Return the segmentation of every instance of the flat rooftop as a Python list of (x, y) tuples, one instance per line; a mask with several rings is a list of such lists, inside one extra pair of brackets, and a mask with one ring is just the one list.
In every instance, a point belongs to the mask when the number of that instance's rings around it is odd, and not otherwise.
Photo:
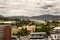
[(46, 32), (32, 32), (34, 33), (29, 33), (32, 34), (46, 34)]

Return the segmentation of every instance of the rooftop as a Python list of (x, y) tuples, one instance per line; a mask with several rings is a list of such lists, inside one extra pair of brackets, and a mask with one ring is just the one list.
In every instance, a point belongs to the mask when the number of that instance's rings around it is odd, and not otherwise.
[(32, 34), (46, 34), (46, 32), (32, 32), (34, 33), (29, 33)]
[(53, 29), (60, 29), (60, 27), (56, 27)]

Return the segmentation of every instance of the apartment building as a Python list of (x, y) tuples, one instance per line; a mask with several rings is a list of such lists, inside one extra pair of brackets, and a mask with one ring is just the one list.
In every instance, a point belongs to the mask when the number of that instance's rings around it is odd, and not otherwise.
[(0, 25), (0, 40), (11, 40), (11, 30), (10, 26), (6, 25)]
[(54, 28), (50, 31), (50, 35), (52, 40), (60, 40), (60, 27), (56, 27)]

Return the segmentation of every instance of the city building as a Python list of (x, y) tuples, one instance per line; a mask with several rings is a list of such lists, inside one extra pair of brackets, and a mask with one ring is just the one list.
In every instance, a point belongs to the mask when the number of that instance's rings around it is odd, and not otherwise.
[(32, 21), (42, 23), (46, 23), (45, 20), (41, 20), (35, 19), (30, 19), (30, 21)]
[(30, 40), (48, 40), (48, 36), (47, 36), (46, 32), (32, 32), (34, 33), (30, 33)]
[(28, 26), (18, 27), (18, 29), (20, 29), (25, 28), (23, 29), (27, 28), (27, 30), (31, 32), (35, 31), (35, 27), (37, 27), (33, 25), (29, 26), (27, 25)]
[(50, 35), (52, 40), (60, 40), (60, 27), (56, 27), (50, 30)]
[(10, 26), (6, 25), (0, 25), (0, 40), (11, 40), (11, 30)]
[(0, 21), (0, 23), (7, 24), (11, 24), (11, 23), (15, 24), (17, 22), (15, 21)]

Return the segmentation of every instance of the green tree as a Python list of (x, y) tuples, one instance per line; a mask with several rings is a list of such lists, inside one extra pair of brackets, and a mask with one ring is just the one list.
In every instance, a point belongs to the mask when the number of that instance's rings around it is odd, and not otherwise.
[(9, 25), (13, 26), (16, 24), (12, 23)]
[(18, 27), (16, 28), (20, 27), (18, 26), (22, 27), (22, 23), (20, 21), (16, 21), (16, 24), (14, 24)]
[(24, 29), (23, 27), (21, 30), (17, 32), (18, 37), (19, 36), (23, 36), (28, 35), (29, 32), (28, 32), (27, 28)]
[(35, 32), (46, 32), (49, 36), (49, 32), (51, 28), (49, 28), (51, 27), (47, 25), (43, 25), (43, 26), (40, 27), (42, 28), (35, 28)]
[(26, 27), (24, 30), (24, 35), (28, 35), (29, 32), (28, 31)]
[(42, 26), (40, 30), (40, 32), (46, 32), (49, 36), (50, 26), (45, 26), (47, 25), (43, 26)]
[(40, 32), (40, 28), (37, 28), (36, 26), (35, 31), (36, 32)]

